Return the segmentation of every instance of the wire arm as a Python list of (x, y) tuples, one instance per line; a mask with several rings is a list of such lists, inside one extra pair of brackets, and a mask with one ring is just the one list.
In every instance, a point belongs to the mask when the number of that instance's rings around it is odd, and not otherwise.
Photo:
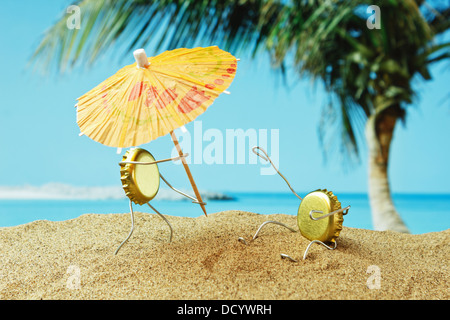
[(175, 188), (160, 174), (161, 179), (173, 190), (178, 193), (192, 200), (193, 200), (192, 203), (199, 204), (207, 205), (206, 204), (205, 202), (199, 202), (198, 199), (195, 198)]
[(122, 161), (118, 163), (120, 164), (133, 164), (146, 165), (150, 165), (164, 162), (173, 161), (179, 160), (188, 156), (190, 155), (188, 153), (184, 153), (182, 156), (174, 157), (175, 158), (170, 158), (159, 160), (149, 162), (131, 161)]
[[(269, 162), (275, 170), (284, 180), (294, 195), (302, 201), (302, 199), (293, 189), (286, 178), (284, 177), (275, 165), (271, 160), (266, 151), (260, 147), (258, 146), (256, 146), (252, 148), (252, 150), (256, 155)], [(261, 155), (256, 149), (258, 149), (263, 152), (265, 156)]]
[(348, 206), (334, 211), (322, 216), (315, 218), (311, 215), (314, 213), (323, 213), (323, 211), (319, 210), (312, 210), (310, 211), (309, 215), (311, 219), (316, 221), (319, 220), (326, 218), (330, 216), (341, 212), (345, 215), (349, 212), (348, 211), (351, 206), (350, 205)]

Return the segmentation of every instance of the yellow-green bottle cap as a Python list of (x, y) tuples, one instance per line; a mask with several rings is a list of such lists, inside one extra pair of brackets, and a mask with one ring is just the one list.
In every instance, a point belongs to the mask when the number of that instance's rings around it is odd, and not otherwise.
[(331, 215), (325, 219), (315, 220), (311, 219), (310, 214), (311, 210), (322, 211), (322, 213), (312, 213), (313, 217), (317, 218), (339, 209), (341, 209), (341, 204), (333, 193), (325, 189), (321, 190), (320, 189), (310, 193), (305, 196), (300, 204), (298, 211), (297, 220), (299, 229), (302, 235), (311, 241), (316, 240), (324, 242), (334, 242), (342, 229), (343, 217), (343, 213), (341, 212)]
[[(126, 195), (135, 203), (141, 205), (146, 203), (153, 199), (159, 191), (160, 181), (160, 176), (158, 167), (156, 163), (148, 165), (127, 163), (120, 163), (121, 169), (120, 169), (122, 185)], [(131, 161), (144, 162), (153, 162), (155, 160), (151, 153), (144, 149), (138, 148), (134, 148), (127, 151), (123, 157), (122, 161), (125, 162)]]

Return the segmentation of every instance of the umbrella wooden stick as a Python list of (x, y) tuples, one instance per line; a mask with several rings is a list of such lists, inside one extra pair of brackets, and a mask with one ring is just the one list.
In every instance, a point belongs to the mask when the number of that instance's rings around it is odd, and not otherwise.
[(197, 199), (206, 217), (207, 215), (205, 207), (205, 204), (202, 199), (191, 173), (187, 163), (183, 154), (184, 154), (180, 146), (177, 138), (174, 132), (172, 131), (171, 130), (170, 134), (176, 148), (178, 152), (180, 157), (191, 184)]

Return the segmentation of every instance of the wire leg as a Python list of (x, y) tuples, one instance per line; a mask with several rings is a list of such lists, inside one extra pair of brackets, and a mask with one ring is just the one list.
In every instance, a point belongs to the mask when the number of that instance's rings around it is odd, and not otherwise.
[(312, 244), (317, 243), (322, 245), (326, 247), (327, 249), (332, 250), (336, 249), (337, 245), (337, 244), (336, 240), (334, 243), (334, 247), (331, 247), (322, 242), (318, 240), (314, 240), (310, 242), (310, 243), (305, 251), (303, 258), (303, 260), (305, 260), (307, 255), (308, 251), (310, 248)]
[[(256, 232), (252, 239), (252, 241), (256, 239), (257, 238), (259, 233), (264, 226), (270, 223), (276, 224), (284, 227), (288, 229), (293, 232), (296, 232), (296, 230), (291, 228), (288, 226), (280, 222), (276, 221), (264, 221), (266, 222), (262, 223)], [(237, 239), (247, 245), (248, 244), (246, 240), (244, 238), (240, 237)]]
[(134, 215), (132, 206), (132, 202), (130, 199), (129, 205), (130, 209), (131, 219), (132, 224), (131, 229), (128, 235), (124, 241), (122, 242), (116, 250), (114, 254), (117, 255), (118, 252), (123, 245), (131, 236), (133, 232), (134, 228)]
[[(334, 247), (331, 247), (322, 242), (318, 240), (314, 240), (310, 242), (305, 251), (303, 258), (303, 260), (305, 260), (308, 252), (313, 243), (317, 243), (322, 245), (326, 247), (327, 249), (332, 250), (336, 249), (338, 243), (334, 242)], [(292, 262), (296, 262), (298, 261), (286, 254), (281, 254), (281, 258), (284, 259), (288, 259), (292, 261)]]
[(284, 227), (288, 229), (293, 232), (295, 232), (297, 231), (284, 224), (280, 222), (274, 221), (266, 221), (259, 227), (257, 231), (253, 237), (253, 241), (254, 240), (258, 237), (258, 234), (263, 227), (264, 226), (270, 223), (276, 224)]
[(151, 207), (150, 203), (147, 203), (149, 207), (157, 213), (168, 225), (170, 229), (170, 235), (169, 242), (171, 242), (172, 241), (173, 231), (171, 224), (169, 222), (166, 217), (165, 217), (152, 206)]

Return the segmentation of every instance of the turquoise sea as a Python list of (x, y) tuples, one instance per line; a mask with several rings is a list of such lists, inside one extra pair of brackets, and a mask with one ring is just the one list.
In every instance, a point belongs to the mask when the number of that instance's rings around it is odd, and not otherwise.
[[(61, 221), (75, 218), (88, 213), (129, 213), (128, 199), (113, 199), (111, 200), (0, 200), (0, 227), (14, 226), (31, 222), (37, 220)], [(450, 228), (450, 194), (437, 195), (429, 194), (397, 194), (392, 197), (397, 209), (408, 227), (413, 234), (441, 231)], [(296, 215), (300, 201), (291, 193), (251, 193), (225, 193), (235, 200), (208, 200), (206, 208), (209, 214), (227, 210), (241, 210), (264, 214), (282, 213)], [(344, 218), (344, 226), (357, 228), (372, 229), (372, 224), (367, 194), (337, 194), (343, 206), (351, 205), (349, 212)], [(203, 215), (199, 206), (188, 201), (172, 200), (153, 200), (151, 204), (163, 214), (188, 217), (195, 217)], [(135, 211), (153, 213), (148, 206), (134, 206)]]

